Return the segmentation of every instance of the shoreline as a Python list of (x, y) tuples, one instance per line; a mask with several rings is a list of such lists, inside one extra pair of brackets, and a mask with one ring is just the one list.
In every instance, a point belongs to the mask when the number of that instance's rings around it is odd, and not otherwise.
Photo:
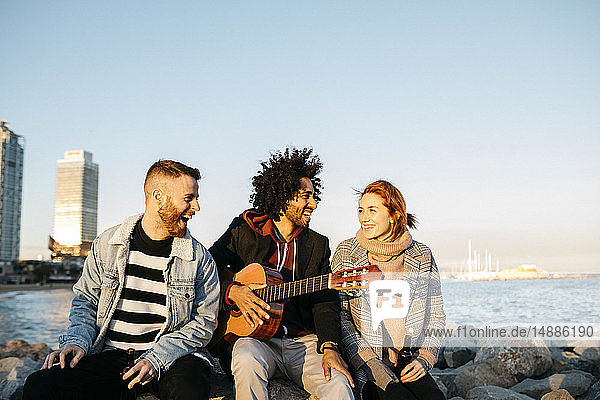
[(474, 277), (470, 279), (468, 278), (453, 276), (446, 277), (441, 279), (450, 279), (460, 281), (469, 281), (473, 282), (478, 281), (509, 281), (532, 280), (553, 280), (576, 279), (591, 279), (600, 278), (600, 275), (594, 274), (590, 274), (588, 275), (576, 275), (570, 276), (566, 275), (552, 276), (528, 276), (516, 277), (518, 276), (510, 277)]
[(25, 291), (40, 291), (44, 290), (65, 289), (69, 289), (73, 287), (73, 283), (52, 283), (43, 285), (35, 284), (0, 284), (0, 293), (14, 292)]

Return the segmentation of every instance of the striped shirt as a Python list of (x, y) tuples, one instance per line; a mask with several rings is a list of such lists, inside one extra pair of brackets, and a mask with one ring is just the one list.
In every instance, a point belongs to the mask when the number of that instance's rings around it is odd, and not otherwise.
[(110, 322), (105, 346), (110, 348), (144, 350), (150, 349), (167, 318), (167, 305), (166, 300), (167, 290), (163, 273), (169, 260), (173, 238), (157, 241), (150, 239), (143, 230), (139, 221), (133, 231), (125, 274), (125, 278), (122, 293)]

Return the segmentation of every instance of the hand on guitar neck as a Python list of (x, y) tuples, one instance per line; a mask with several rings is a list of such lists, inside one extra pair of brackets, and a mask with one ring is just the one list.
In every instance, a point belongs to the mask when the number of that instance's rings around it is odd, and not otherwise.
[(252, 327), (263, 324), (263, 320), (269, 319), (270, 317), (266, 310), (270, 309), (269, 305), (253, 293), (253, 290), (263, 288), (267, 285), (263, 284), (251, 284), (245, 285), (233, 285), (229, 290), (228, 297), (230, 301), (234, 303), (239, 309), (247, 323)]

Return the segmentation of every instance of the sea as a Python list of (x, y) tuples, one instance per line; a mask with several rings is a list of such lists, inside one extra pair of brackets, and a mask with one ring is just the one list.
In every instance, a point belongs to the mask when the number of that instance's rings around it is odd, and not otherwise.
[[(526, 324), (544, 326), (579, 327), (595, 326), (594, 336), (598, 337), (600, 322), (600, 277), (588, 279), (553, 279), (498, 281), (484, 281), (442, 280), (442, 287), (445, 311), (448, 323), (462, 325), (480, 327), (488, 326), (493, 327)], [(44, 291), (17, 291), (0, 293), (0, 341), (15, 339), (23, 339), (30, 343), (45, 343), (56, 349), (58, 341), (58, 336), (64, 332), (68, 325), (68, 314), (73, 295), (71, 289), (56, 289)]]

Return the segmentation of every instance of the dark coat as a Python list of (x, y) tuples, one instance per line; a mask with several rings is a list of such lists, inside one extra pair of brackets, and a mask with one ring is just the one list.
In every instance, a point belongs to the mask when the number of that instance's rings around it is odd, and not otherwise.
[[(269, 266), (268, 258), (272, 255), (276, 248), (276, 242), (269, 236), (263, 236), (254, 231), (242, 217), (235, 217), (227, 230), (213, 245), (209, 250), (215, 261), (221, 277), (228, 276), (226, 269), (231, 273), (236, 273), (251, 263), (259, 263), (265, 266)], [(335, 290), (326, 290), (296, 297), (289, 300), (297, 302), (299, 308), (304, 329), (316, 333), (318, 340), (317, 350), (321, 350), (322, 343), (329, 341), (340, 343), (340, 311), (339, 298)], [(303, 229), (296, 239), (297, 250), (296, 259), (295, 280), (331, 273), (329, 260), (331, 255), (328, 238), (310, 229)]]

